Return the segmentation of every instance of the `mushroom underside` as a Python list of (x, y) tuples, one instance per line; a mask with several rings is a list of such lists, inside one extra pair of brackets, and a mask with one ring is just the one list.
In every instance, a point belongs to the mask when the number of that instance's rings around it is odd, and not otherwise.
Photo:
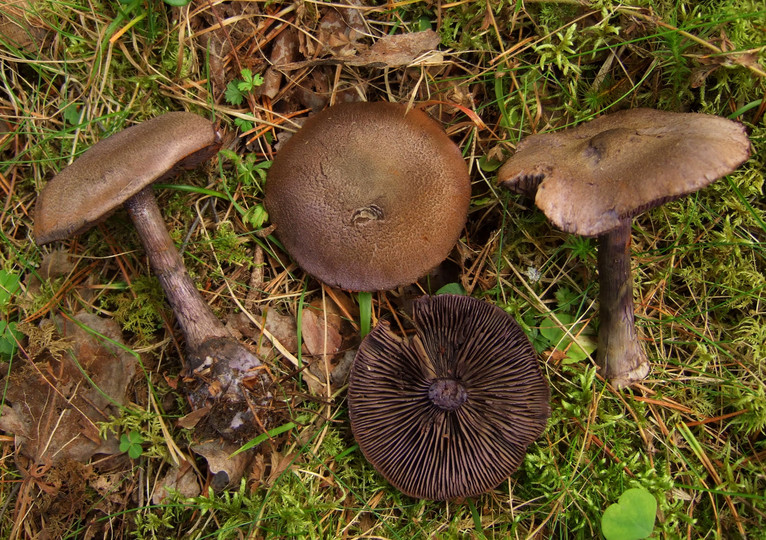
[(351, 375), (348, 397), (352, 430), (365, 456), (394, 486), (410, 496), (439, 500), (473, 496), (495, 487), (512, 473), (524, 459), (526, 447), (544, 431), (549, 413), (549, 391), (540, 371), (534, 351), (520, 328), (505, 312), (489, 304), (464, 296), (441, 295), (417, 300), (413, 309), (416, 336), (406, 339), (399, 338), (384, 321), (361, 344)]

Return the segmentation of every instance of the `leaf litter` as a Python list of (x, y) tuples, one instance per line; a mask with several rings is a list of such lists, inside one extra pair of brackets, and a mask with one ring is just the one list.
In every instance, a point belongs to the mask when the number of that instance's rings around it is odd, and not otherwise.
[[(171, 11), (190, 31), (181, 50), (193, 57), (179, 58), (177, 78), (161, 81), (163, 96), (180, 108), (190, 103), (206, 111), (215, 102), (221, 117), (251, 118), (259, 130), (269, 127), (245, 143), (231, 135), (231, 145), (238, 151), (254, 151), (267, 160), (277, 147), (271, 136), (286, 137), (277, 130), (285, 127), (284, 134), (294, 130), (308, 110), (316, 111), (330, 104), (346, 100), (384, 99), (430, 103), (428, 112), (443, 122), (471, 159), (486, 152), (486, 146), (491, 144), (498, 162), (507, 154), (508, 143), (475, 130), (475, 123), (463, 121), (458, 104), (471, 114), (480, 109), (482, 120), (498, 133), (500, 120), (494, 107), (481, 108), (488, 103), (510, 104), (520, 91), (519, 83), (538, 100), (517, 121), (521, 131), (546, 129), (559, 121), (560, 109), (570, 106), (550, 100), (546, 82), (540, 83), (522, 77), (525, 57), (519, 57), (521, 64), (509, 53), (508, 71), (499, 70), (494, 82), (473, 78), (482, 68), (472, 63), (481, 61), (478, 50), (447, 59), (446, 44), (451, 41), (446, 17), (441, 28), (445, 46), (438, 51), (427, 46), (432, 33), (400, 32), (399, 7), (394, 11), (366, 7), (357, 0), (347, 5), (304, 3), (295, 4), (240, 2), (195, 5), (194, 9)], [(317, 302), (316, 297), (329, 291), (311, 280), (302, 279), (294, 267), (270, 253), (266, 258), (258, 288), (261, 293), (245, 312), (230, 316), (227, 327), (237, 329), (242, 337), (251, 343), (275, 373), (285, 391), (286, 409), (303, 428), (298, 439), (301, 445), (317, 440), (312, 449), (318, 447), (334, 414), (343, 410), (342, 397), (331, 400), (345, 383), (344, 370), (358, 343), (352, 323), (358, 313), (348, 313), (348, 304), (338, 310), (331, 301)], [(154, 460), (142, 460), (141, 466), (157, 466), (161, 471), (150, 484), (154, 492), (145, 494), (132, 478), (110, 472), (94, 471), (102, 462), (96, 453), (87, 466), (69, 460), (46, 470), (44, 463), (32, 468), (19, 501), (26, 503), (39, 492), (25, 486), (38, 486), (43, 497), (67, 484), (71, 484), (69, 505), (41, 503), (35, 513), (57, 507), (73, 516), (82, 501), (86, 484), (105, 499), (96, 510), (117, 515), (125, 510), (165, 500), (164, 486), (178, 486), (182, 478), (196, 475), (196, 482), (190, 482), (188, 494), (194, 493), (193, 483), (205, 489), (224, 468), (209, 464), (210, 475), (200, 459), (199, 472), (188, 462), (172, 467)], [(497, 197), (489, 193), (480, 178), (474, 185), (489, 202), (473, 208), (473, 225), (466, 230), (466, 239), (459, 248), (460, 267), (450, 271), (443, 283), (461, 282), (468, 291), (477, 295), (497, 295), (504, 299), (510, 278), (508, 269), (494, 263), (491, 253), (510, 251), (510, 246), (497, 241)], [(283, 475), (297, 474), (311, 452), (283, 444), (283, 438), (270, 447), (267, 442), (241, 470), (251, 489), (275, 486)], [(381, 533), (380, 522), (395, 522), (396, 507), (387, 508), (382, 515), (374, 511), (381, 499), (388, 496), (384, 489), (371, 495), (354, 494), (342, 509), (349, 517), (349, 526), (358, 521), (345, 535), (360, 532)], [(264, 74), (264, 82), (240, 108), (227, 108), (223, 97), (226, 86), (241, 77), (242, 68)], [(374, 302), (375, 309), (396, 315), (406, 311), (412, 297), (432, 289), (422, 283), (407, 290), (379, 295)], [(459, 504), (451, 508), (459, 531), (471, 530), (478, 515), (484, 525), (497, 501), (489, 497), (476, 507), (479, 513), (461, 521)], [(129, 53), (137, 41), (143, 49), (130, 60), (144, 61), (143, 53), (150, 50), (140, 33), (130, 33), (114, 41), (110, 54)], [(171, 331), (165, 331), (172, 337), (151, 345), (161, 352), (151, 355), (162, 359), (163, 376), (177, 368), (173, 363), (177, 356)], [(545, 261), (554, 250), (547, 240), (536, 239), (531, 255), (537, 267), (558, 263)], [(139, 272), (140, 256), (121, 253), (114, 258), (129, 278)], [(32, 353), (31, 342), (26, 350), (37, 364), (44, 364), (46, 356), (63, 343), (56, 332), (49, 332), (47, 351)], [(199, 266), (201, 287), (210, 287), (211, 298), (226, 310), (225, 295), (219, 295), (208, 269)], [(491, 39), (496, 23), (492, 10), (486, 9), (481, 20), (481, 35), (477, 32), (475, 44), (481, 39)], [(700, 60), (706, 76), (715, 71), (717, 76), (734, 62), (723, 63), (712, 57), (708, 66), (704, 58)], [(112, 74), (107, 71), (96, 73), (105, 82), (95, 91), (86, 86), (82, 98), (87, 100), (89, 91), (100, 100)], [(113, 115), (115, 106), (107, 98), (105, 106), (88, 103), (89, 115)], [(26, 374), (20, 367), (28, 364), (15, 359), (12, 376), (25, 377), (22, 382), (35, 380), (35, 373)], [(209, 74), (187, 73), (185, 62), (209, 65)], [(605, 70), (615, 81), (607, 80), (616, 88), (627, 79), (613, 68)], [(93, 443), (88, 424), (97, 421), (83, 416), (83, 440)], [(47, 377), (39, 387), (43, 389), (54, 370), (49, 361), (38, 370)], [(214, 443), (213, 461), (227, 459), (227, 450)], [(319, 522), (333, 522), (327, 517), (338, 508), (337, 500), (330, 510), (315, 514)], [(125, 519), (112, 536), (127, 536), (131, 527)], [(298, 355), (298, 331), (296, 316), (301, 308), (302, 346)], [(319, 413), (305, 414), (306, 404), (323, 403)], [(136, 67), (139, 77), (152, 78), (156, 73), (141, 66)], [(621, 64), (627, 49), (609, 53)], [(50, 172), (49, 167), (32, 168), (39, 178)], [(84, 243), (66, 246), (80, 254), (87, 247)], [(421, 524), (432, 518), (434, 511), (426, 506)], [(27, 514), (23, 503), (14, 512), (19, 520)], [(171, 406), (175, 394), (169, 392), (165, 410)], [(525, 215), (526, 209), (517, 204), (512, 211)], [(445, 5), (439, 8), (440, 21), (448, 13)], [(237, 222), (244, 239), (251, 232)], [(518, 518), (524, 522), (539, 515), (533, 513)], [(304, 288), (306, 303), (295, 300)], [(454, 83), (455, 75), (465, 77), (467, 82)], [(338, 462), (328, 458), (324, 463), (335, 468)], [(523, 8), (512, 16), (526, 17)], [(195, 422), (191, 417), (187, 429), (193, 429)], [(110, 20), (98, 20), (100, 24), (105, 28)], [(33, 440), (29, 447), (45, 446)], [(229, 480), (239, 476), (232, 468)], [(364, 506), (364, 511), (356, 512), (354, 505)], [(553, 370), (551, 376), (560, 378), (559, 370)], [(519, 27), (518, 38), (524, 38), (523, 28)], [(515, 47), (515, 34), (507, 46)], [(57, 537), (53, 529), (47, 528), (47, 534)], [(65, 278), (65, 285), (71, 288), (71, 278)], [(61, 105), (51, 97), (51, 106)], [(561, 378), (562, 388), (569, 382)], [(400, 513), (410, 516), (405, 507)], [(55, 301), (47, 309), (56, 309)], [(17, 404), (9, 400), (11, 410)], [(571, 279), (565, 272), (561, 279)], [(112, 459), (112, 469), (119, 468)], [(31, 198), (25, 201), (31, 209)], [(327, 387), (328, 371), (331, 387)], [(88, 386), (80, 380), (80, 388)]]

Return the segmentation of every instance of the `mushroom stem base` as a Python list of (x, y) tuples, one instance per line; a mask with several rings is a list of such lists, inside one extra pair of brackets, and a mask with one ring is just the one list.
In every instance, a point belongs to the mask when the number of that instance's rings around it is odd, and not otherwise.
[(603, 375), (617, 388), (625, 387), (646, 377), (649, 371), (649, 362), (637, 338), (634, 317), (633, 286), (630, 263), (631, 220), (624, 220), (619, 227), (599, 237), (598, 263), (600, 286), (600, 326), (599, 330), (597, 360)]
[(189, 400), (195, 410), (208, 408), (210, 413), (195, 426), (196, 433), (210, 437), (222, 437), (228, 441), (241, 443), (259, 435), (269, 428), (272, 396), (270, 391), (271, 377), (259, 358), (241, 343), (232, 337), (208, 339), (198, 350), (188, 352), (186, 372), (183, 381)]

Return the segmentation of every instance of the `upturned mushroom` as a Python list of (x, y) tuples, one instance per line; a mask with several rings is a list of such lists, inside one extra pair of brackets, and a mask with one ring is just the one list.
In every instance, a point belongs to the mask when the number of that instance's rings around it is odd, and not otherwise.
[(556, 226), (569, 233), (598, 237), (598, 263), (600, 290), (600, 319), (597, 359), (603, 375), (617, 387), (627, 386), (645, 377), (650, 369), (648, 359), (637, 337), (634, 319), (633, 288), (630, 263), (631, 218), (647, 210), (701, 189), (734, 170), (749, 157), (749, 141), (742, 124), (717, 116), (694, 113), (676, 113), (647, 109), (632, 109), (606, 115), (572, 129), (527, 137), (519, 143), (516, 153), (499, 169), (498, 178), (503, 186), (534, 198), (536, 204)]
[(548, 386), (542, 375), (534, 349), (516, 321), (500, 308), (467, 296), (442, 295), (416, 299), (413, 308), (414, 336), (398, 337), (384, 320), (364, 339), (355, 358), (349, 380), (348, 403), (352, 431), (365, 457), (391, 484), (412, 497), (443, 500), (473, 496), (494, 488), (510, 475), (522, 462), (526, 449), (545, 429), (550, 412)]
[[(35, 210), (34, 236), (39, 245), (67, 238), (85, 231), (123, 205), (131, 218), (143, 244), (152, 269), (162, 286), (186, 340), (188, 370), (197, 383), (188, 396), (196, 408), (211, 404), (216, 422), (213, 428), (232, 440), (248, 439), (258, 428), (247, 405), (247, 400), (263, 406), (270, 398), (267, 387), (270, 382), (259, 359), (230, 335), (201, 296), (186, 270), (181, 257), (167, 231), (151, 187), (154, 182), (195, 166), (215, 155), (221, 144), (221, 136), (211, 122), (195, 114), (184, 112), (171, 112), (128, 128), (98, 142), (47, 183), (39, 195)], [(246, 400), (243, 394), (243, 386), (251, 389)]]
[(329, 285), (356, 291), (386, 290), (414, 282), (446, 258), (458, 239), (466, 220), (470, 197), (470, 182), (467, 166), (458, 148), (435, 121), (419, 110), (391, 102), (338, 104), (308, 119), (301, 129), (279, 150), (267, 176), (265, 203), (277, 235), (289, 253), (304, 270)]

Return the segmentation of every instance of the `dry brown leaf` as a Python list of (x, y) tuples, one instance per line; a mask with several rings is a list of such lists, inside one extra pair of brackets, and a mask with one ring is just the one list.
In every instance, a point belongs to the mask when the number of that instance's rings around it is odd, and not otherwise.
[[(57, 358), (47, 354), (47, 360), (33, 364), (17, 364), (12, 371), (0, 422), (1, 429), (14, 435), (17, 449), (35, 463), (54, 464), (66, 459), (85, 463), (95, 454), (119, 454), (118, 441), (113, 437), (103, 440), (99, 439), (95, 423), (119, 414), (119, 405), (126, 403), (126, 391), (134, 375), (136, 362), (134, 356), (114, 343), (122, 343), (121, 331), (115, 322), (92, 314), (83, 313), (75, 316), (76, 322), (56, 316), (56, 321), (60, 334), (71, 342), (71, 350)], [(78, 323), (113, 342), (100, 338), (80, 327)]]
[(334, 357), (340, 350), (343, 340), (341, 332), (342, 320), (338, 312), (337, 306), (331, 302), (327, 301), (325, 311), (321, 310), (322, 302), (318, 300), (303, 310), (302, 319), (302, 334), (303, 342), (308, 353), (315, 358), (309, 366), (309, 371), (317, 378), (305, 378), (310, 393), (314, 395), (322, 395), (326, 393), (326, 374), (330, 374), (333, 368), (332, 361)]
[(432, 30), (404, 34), (388, 35), (379, 39), (368, 49), (364, 49), (361, 44), (356, 44), (356, 54), (352, 54), (348, 47), (343, 48), (344, 54), (336, 54), (331, 58), (290, 63), (275, 67), (289, 71), (317, 65), (340, 64), (351, 66), (357, 66), (376, 67), (380, 68), (406, 66), (414, 63), (419, 60), (427, 60), (423, 55), (429, 52), (434, 53), (427, 58), (429, 62), (439, 63), (443, 60), (442, 55), (435, 50), (439, 43), (438, 34)]
[(286, 470), (290, 468), (295, 467), (294, 463), (297, 458), (298, 453), (294, 452), (283, 455), (278, 452), (273, 452), (271, 455), (271, 471), (266, 482), (267, 485), (273, 485)]
[(187, 463), (184, 463), (179, 466), (172, 466), (165, 476), (158, 482), (154, 486), (154, 491), (152, 495), (152, 500), (153, 504), (161, 504), (164, 499), (170, 495), (168, 489), (174, 490), (184, 497), (188, 498), (198, 496), (201, 491), (194, 469)]
[[(283, 31), (275, 38), (270, 57), (271, 66), (294, 62), (299, 48), (298, 32), (293, 28), (288, 28)], [(281, 72), (273, 67), (270, 67), (265, 71), (263, 84), (259, 88), (259, 93), (264, 96), (274, 99), (281, 89), (282, 77)]]
[(193, 429), (204, 417), (208, 415), (210, 411), (210, 407), (203, 407), (198, 409), (197, 409), (179, 419), (176, 423), (177, 426), (187, 429)]
[(435, 31), (429, 30), (418, 32), (385, 36), (376, 41), (369, 50), (361, 54), (357, 60), (348, 62), (352, 65), (372, 65), (381, 64), (386, 67), (393, 67), (409, 65), (425, 53), (435, 50), (441, 40)]
[(36, 15), (37, 8), (36, 4), (43, 4), (38, 0), (5, 0), (0, 15), (0, 33), (6, 42), (27, 52), (32, 52), (38, 49), (46, 37), (47, 33), (40, 18)]
[(265, 329), (273, 335), (281, 344), (288, 351), (292, 353), (296, 353), (298, 349), (297, 330), (297, 324), (295, 319), (292, 315), (288, 314), (283, 315), (273, 309), (267, 309), (265, 317)]
[(252, 459), (254, 453), (252, 449), (235, 455), (231, 455), (240, 448), (240, 446), (220, 440), (206, 442), (192, 446), (191, 451), (205, 458), (210, 473), (212, 477), (211, 486), (216, 492), (220, 491), (230, 486), (237, 486), (244, 473), (246, 468)]
[(302, 338), (308, 352), (311, 356), (334, 355), (339, 351), (342, 343), (342, 337), (340, 331), (342, 321), (334, 304), (328, 302), (326, 311), (324, 313), (320, 310), (313, 307), (304, 308), (302, 315)]

